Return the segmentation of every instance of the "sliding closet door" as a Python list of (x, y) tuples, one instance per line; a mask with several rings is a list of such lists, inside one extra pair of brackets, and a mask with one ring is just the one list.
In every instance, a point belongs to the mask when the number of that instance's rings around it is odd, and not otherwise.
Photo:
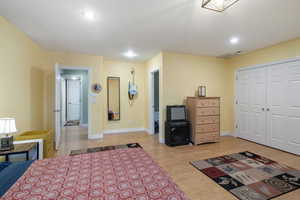
[(288, 63), (276, 65), (269, 67), (268, 78), (268, 142), (270, 146), (291, 152), (293, 153), (300, 154), (300, 62), (292, 62)]
[(250, 96), (250, 107), (251, 107), (249, 127), (250, 129), (251, 137), (252, 141), (262, 144), (267, 144), (267, 137), (266, 122), (267, 118), (266, 111), (267, 98), (266, 100), (267, 80), (267, 68), (259, 68), (251, 70), (250, 79), (251, 79)]
[(237, 99), (238, 119), (237, 117), (239, 137), (259, 143), (266, 144), (266, 114), (265, 110), (266, 104), (266, 68), (260, 68), (258, 69), (253, 69), (240, 71), (238, 74), (237, 87)]
[(250, 132), (249, 132), (250, 106), (250, 100), (249, 96), (250, 92), (250, 75), (249, 71), (241, 71), (237, 73), (236, 87), (237, 95), (237, 123), (238, 137), (245, 139), (250, 140), (251, 136)]
[(288, 70), (287, 75), (288, 81), (287, 90), (289, 94), (287, 97), (287, 119), (288, 117), (287, 132), (288, 137), (287, 146), (287, 150), (290, 152), (300, 155), (300, 61), (296, 62), (290, 63), (288, 65)]

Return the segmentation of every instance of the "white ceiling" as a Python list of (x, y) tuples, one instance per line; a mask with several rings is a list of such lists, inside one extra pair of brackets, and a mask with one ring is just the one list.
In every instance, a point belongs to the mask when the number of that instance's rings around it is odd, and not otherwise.
[[(240, 50), (249, 51), (292, 39), (300, 36), (300, 0), (241, 0), (225, 12), (219, 13), (201, 8), (201, 0), (47, 0), (0, 0), (0, 14), (16, 25), (42, 46), (50, 50), (67, 51), (101, 55), (113, 58), (123, 58), (122, 53), (131, 49), (139, 55), (135, 60), (146, 60), (162, 50), (201, 55), (219, 56)], [(95, 21), (88, 21), (81, 16), (82, 9), (94, 10), (96, 17)], [(240, 37), (240, 43), (234, 46), (230, 44), (229, 39), (233, 36)]]

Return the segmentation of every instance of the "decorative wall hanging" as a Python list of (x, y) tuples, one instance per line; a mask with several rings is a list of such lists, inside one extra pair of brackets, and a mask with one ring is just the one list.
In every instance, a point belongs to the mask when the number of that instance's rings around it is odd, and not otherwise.
[(92, 85), (92, 91), (97, 94), (99, 94), (101, 92), (102, 88), (102, 86), (100, 84), (96, 83)]
[(137, 89), (137, 85), (135, 83), (135, 70), (133, 69), (131, 70), (132, 82), (129, 80), (128, 90), (128, 94), (130, 102), (130, 105), (134, 99), (137, 95), (138, 93)]

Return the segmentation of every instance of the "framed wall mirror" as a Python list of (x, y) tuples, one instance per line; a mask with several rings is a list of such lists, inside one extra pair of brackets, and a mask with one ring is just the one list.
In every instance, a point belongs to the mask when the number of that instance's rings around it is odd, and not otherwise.
[(108, 111), (107, 109), (108, 115), (108, 121), (119, 121), (120, 119), (120, 81), (120, 77), (108, 77), (107, 80), (107, 93)]

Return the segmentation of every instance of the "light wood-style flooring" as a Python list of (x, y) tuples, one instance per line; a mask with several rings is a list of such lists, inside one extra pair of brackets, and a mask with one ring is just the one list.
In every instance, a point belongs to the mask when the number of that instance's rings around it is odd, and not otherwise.
[[(143, 132), (123, 134), (117, 134), (105, 135), (103, 140), (87, 140), (87, 129), (76, 127), (68, 127), (64, 129), (63, 133), (62, 143), (57, 155), (68, 155), (71, 150), (80, 149), (90, 147), (113, 145), (131, 143), (140, 143), (148, 154), (149, 153), (156, 162), (167, 171), (174, 181), (187, 195), (192, 200), (236, 200), (237, 198), (227, 191), (222, 188), (205, 175), (200, 172), (188, 163), (191, 161), (205, 159), (248, 150), (268, 158), (295, 168), (300, 170), (300, 156), (295, 155), (270, 148), (240, 139), (227, 136), (221, 138), (221, 142), (212, 144), (206, 144), (198, 146), (189, 146), (169, 147), (158, 142), (158, 136), (151, 136)], [(300, 200), (300, 189), (298, 190), (273, 199), (275, 200)]]

